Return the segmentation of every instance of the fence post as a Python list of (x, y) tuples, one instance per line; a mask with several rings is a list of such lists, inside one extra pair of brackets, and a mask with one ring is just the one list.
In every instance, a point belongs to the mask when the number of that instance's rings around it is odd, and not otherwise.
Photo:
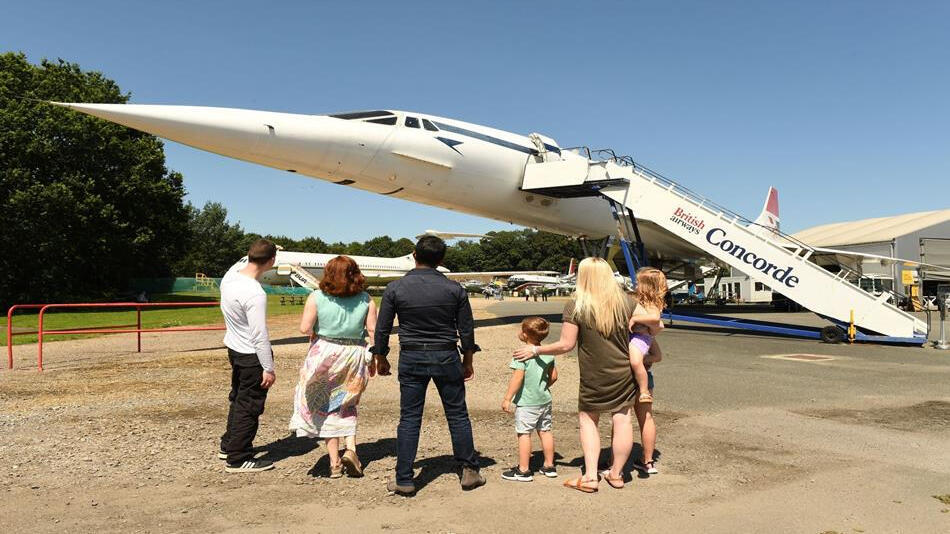
[(12, 317), (14, 309), (17, 306), (13, 305), (8, 309), (7, 318), (7, 332), (8, 364), (8, 369), (13, 369), (13, 360), (12, 337)]
[(142, 326), (141, 319), (141, 306), (136, 306), (137, 316), (137, 352), (141, 353), (141, 330)]
[(38, 321), (38, 371), (43, 371), (43, 341), (44, 319), (45, 310), (50, 306), (48, 305), (41, 307), (39, 314)]

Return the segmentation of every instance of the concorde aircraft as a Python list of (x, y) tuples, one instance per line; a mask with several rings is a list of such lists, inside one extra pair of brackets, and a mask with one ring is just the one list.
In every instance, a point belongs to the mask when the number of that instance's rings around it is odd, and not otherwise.
[[(421, 113), (383, 110), (323, 115), (309, 115), (210, 107), (155, 105), (65, 103), (67, 107), (187, 145), (215, 153), (321, 179), (341, 185), (552, 232), (597, 240), (616, 232), (615, 223), (603, 200), (594, 198), (553, 198), (520, 190), (526, 163), (541, 150), (579, 159), (583, 156), (562, 150), (553, 139), (539, 134), (519, 135), (484, 126)], [(703, 259), (703, 252), (647, 222), (640, 228), (652, 259), (694, 263)]]
[[(900, 295), (868, 293), (855, 283), (860, 276), (849, 269), (830, 270), (809, 261), (817, 250), (780, 233), (777, 228), (747, 219), (627, 158), (609, 152), (561, 148), (552, 138), (536, 133), (525, 136), (461, 121), (414, 112), (381, 110), (325, 115), (310, 115), (209, 107), (150, 105), (53, 103), (207, 151), (386, 195), (562, 234), (594, 239), (616, 234), (619, 226), (612, 213), (632, 214), (640, 221), (638, 232), (651, 264), (667, 271), (671, 277), (683, 280), (701, 278), (701, 266), (716, 263), (737, 268), (834, 323), (827, 328), (838, 340), (849, 319), (863, 330), (917, 343), (926, 339), (927, 323), (899, 308)], [(620, 220), (621, 233), (629, 238), (630, 221)]]

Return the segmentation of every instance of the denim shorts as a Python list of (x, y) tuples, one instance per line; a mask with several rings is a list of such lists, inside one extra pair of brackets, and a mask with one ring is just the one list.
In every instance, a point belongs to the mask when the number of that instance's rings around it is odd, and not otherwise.
[(538, 406), (518, 406), (515, 410), (515, 429), (517, 434), (527, 434), (535, 430), (547, 432), (552, 430), (553, 416), (552, 402), (547, 404)]
[(654, 377), (652, 371), (647, 371), (648, 377), (648, 389), (652, 392), (654, 388)]

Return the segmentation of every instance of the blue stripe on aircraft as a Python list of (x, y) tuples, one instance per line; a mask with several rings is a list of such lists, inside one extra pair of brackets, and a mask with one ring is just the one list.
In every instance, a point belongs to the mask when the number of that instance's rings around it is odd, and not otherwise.
[(455, 140), (439, 136), (437, 136), (436, 139), (444, 143), (450, 148), (458, 153), (458, 154), (463, 155), (459, 150), (455, 147), (463, 143), (462, 141)]
[(526, 147), (491, 136), (439, 122), (432, 121), (439, 129), (470, 137), (490, 143), (532, 155), (538, 153), (535, 149)]

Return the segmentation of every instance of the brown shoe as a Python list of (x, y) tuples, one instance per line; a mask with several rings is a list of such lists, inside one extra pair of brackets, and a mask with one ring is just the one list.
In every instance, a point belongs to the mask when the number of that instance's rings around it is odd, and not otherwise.
[(413, 496), (416, 492), (416, 487), (413, 485), (400, 485), (396, 483), (395, 479), (392, 479), (387, 482), (387, 490), (390, 495)]
[(346, 473), (349, 477), (358, 478), (364, 475), (361, 463), (355, 451), (347, 449), (342, 456), (341, 461), (346, 470)]
[(477, 470), (467, 466), (462, 468), (462, 473), (460, 479), (461, 486), (464, 491), (470, 491), (486, 484), (486, 480)]

